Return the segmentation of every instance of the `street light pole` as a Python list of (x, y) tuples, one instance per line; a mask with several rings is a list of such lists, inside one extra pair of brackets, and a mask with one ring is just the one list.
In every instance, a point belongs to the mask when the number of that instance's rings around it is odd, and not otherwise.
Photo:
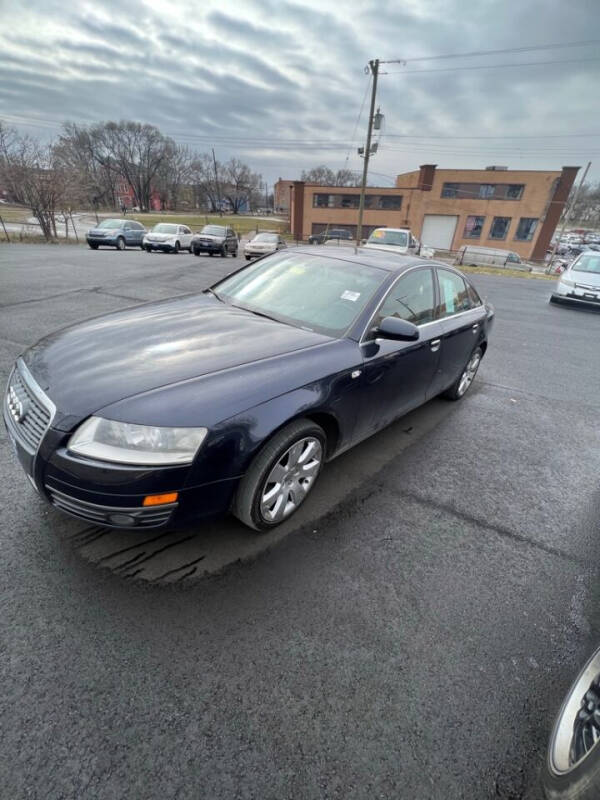
[(362, 234), (362, 225), (365, 199), (365, 195), (368, 173), (368, 168), (371, 146), (371, 140), (375, 107), (376, 96), (379, 65), (379, 59), (369, 61), (369, 65), (373, 78), (369, 118), (366, 145), (364, 155), (364, 161), (359, 206), (356, 244), (360, 245)]

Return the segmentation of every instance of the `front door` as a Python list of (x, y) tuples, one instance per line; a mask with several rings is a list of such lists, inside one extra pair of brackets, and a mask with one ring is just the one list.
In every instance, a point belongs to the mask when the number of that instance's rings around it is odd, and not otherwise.
[[(443, 323), (434, 319), (436, 303), (435, 283), (432, 267), (414, 269), (400, 277), (392, 287), (382, 302), (365, 335), (361, 347), (364, 361), (361, 389), (361, 406), (357, 417), (356, 440), (362, 439), (389, 424), (398, 417), (425, 402), (429, 387), (436, 377), (440, 355), (441, 337), (443, 330)], [(413, 342), (404, 342), (378, 338), (376, 330), (382, 319), (392, 315), (412, 322), (419, 327), (420, 338)]]

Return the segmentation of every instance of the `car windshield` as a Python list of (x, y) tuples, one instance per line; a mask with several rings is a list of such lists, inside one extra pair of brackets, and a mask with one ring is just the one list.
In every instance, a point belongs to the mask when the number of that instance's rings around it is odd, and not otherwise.
[(386, 277), (386, 271), (376, 268), (339, 259), (305, 254), (276, 254), (260, 261), (226, 279), (215, 287), (219, 298), (226, 302), (273, 318), (286, 323), (313, 330), (331, 336), (341, 336), (355, 320)]
[(259, 233), (253, 238), (252, 242), (277, 242), (277, 238), (278, 238), (276, 234), (263, 233)]
[(108, 219), (101, 222), (98, 226), (98, 228), (105, 229), (109, 229), (120, 228), (123, 224), (121, 220)]
[(393, 245), (405, 247), (408, 245), (408, 234), (403, 231), (397, 231), (381, 229), (379, 230), (375, 230), (368, 239), (368, 244), (378, 244)]
[(154, 233), (177, 234), (177, 225), (173, 224), (160, 223), (156, 225), (152, 229)]
[(590, 253), (586, 253), (579, 258), (571, 267), (572, 271), (600, 274), (600, 255)]
[(226, 232), (226, 228), (221, 226), (215, 225), (205, 225), (200, 233), (221, 236), (225, 236)]

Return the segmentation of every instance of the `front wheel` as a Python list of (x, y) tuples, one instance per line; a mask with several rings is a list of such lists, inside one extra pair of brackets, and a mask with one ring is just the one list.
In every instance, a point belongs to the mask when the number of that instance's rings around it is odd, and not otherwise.
[(178, 242), (176, 242), (173, 248), (173, 250), (174, 254), (178, 254), (180, 250), (180, 243)]
[(125, 240), (122, 236), (117, 239), (116, 247), (119, 251), (123, 251), (124, 250), (126, 245)]
[(246, 255), (245, 258), (248, 262), (249, 261), (251, 260), (251, 256)]
[(324, 461), (326, 442), (324, 430), (309, 419), (301, 419), (291, 423), (274, 435), (265, 445), (254, 459), (238, 488), (232, 509), (233, 514), (249, 527), (257, 531), (265, 531), (275, 527), (292, 516), (312, 489), (320, 473)]
[(463, 371), (455, 383), (447, 390), (442, 394), (446, 398), (455, 401), (463, 397), (471, 386), (479, 367), (483, 353), (481, 347), (477, 347), (471, 355)]
[(225, 258), (227, 254), (227, 250), (226, 250), (225, 246), (223, 246), (220, 251), (220, 254), (222, 258)]
[(99, 249), (98, 248), (98, 245), (96, 244), (88, 243), (90, 249), (95, 250)]
[(598, 743), (600, 736), (600, 650), (597, 650), (581, 671), (566, 696), (554, 724), (541, 777), (547, 800), (596, 800), (600, 795), (600, 747)]
[(146, 250), (146, 252), (150, 253), (152, 252), (152, 248), (148, 245), (146, 245), (144, 249)]
[(191, 251), (194, 255), (194, 256), (199, 257), (200, 253), (200, 250), (197, 248), (193, 247), (192, 246)]

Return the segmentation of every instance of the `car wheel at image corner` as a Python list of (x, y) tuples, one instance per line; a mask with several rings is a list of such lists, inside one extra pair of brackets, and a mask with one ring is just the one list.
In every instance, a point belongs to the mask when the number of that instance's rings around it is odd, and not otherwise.
[(125, 249), (125, 241), (123, 237), (118, 237), (116, 245), (116, 249), (120, 251), (126, 250)]
[(312, 489), (317, 480), (324, 462), (326, 447), (326, 437), (322, 428), (308, 419), (299, 419), (284, 427), (269, 440), (254, 459), (239, 485), (231, 512), (250, 528), (262, 532), (272, 529), (292, 516)]
[(459, 377), (453, 385), (442, 394), (444, 398), (454, 401), (461, 399), (465, 395), (472, 384), (478, 370), (483, 354), (481, 347), (477, 347), (472, 353), (464, 369)]
[(568, 691), (554, 723), (541, 776), (541, 781), (547, 800), (595, 800), (600, 797), (600, 712), (600, 648), (591, 657), (581, 671)]

